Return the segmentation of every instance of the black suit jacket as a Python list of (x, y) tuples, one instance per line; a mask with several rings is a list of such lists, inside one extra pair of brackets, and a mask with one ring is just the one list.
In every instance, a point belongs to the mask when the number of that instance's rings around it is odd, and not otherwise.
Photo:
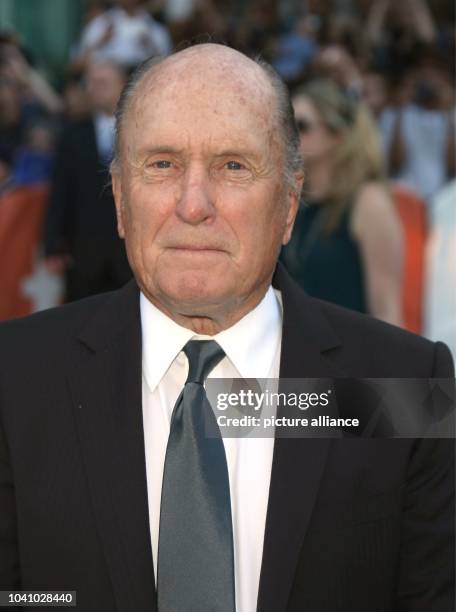
[(57, 148), (48, 212), (45, 229), (45, 254), (71, 253), (87, 240), (98, 237), (119, 240), (117, 236), (115, 208), (107, 165), (100, 159), (97, 146), (94, 121), (91, 117), (83, 120), (69, 122), (64, 128)]
[(70, 301), (102, 292), (119, 288), (131, 278), (131, 273), (126, 256), (124, 243), (117, 234), (116, 215), (107, 162), (100, 159), (97, 146), (94, 119), (88, 118), (83, 120), (69, 122), (63, 130), (56, 156), (55, 165), (45, 226), (44, 244), (46, 255), (70, 254), (72, 261), (66, 272), (66, 299)]
[[(95, 297), (0, 326), (0, 511), (0, 588), (77, 590), (79, 612), (153, 612), (157, 609), (149, 528), (141, 402), (141, 334), (137, 285), (133, 281), (120, 291)], [(454, 545), (453, 536), (454, 446), (450, 440), (279, 439), (275, 442), (258, 601), (258, 612), (450, 612), (453, 608)], [(280, 268), (274, 280), (282, 291), (284, 314), (280, 377), (452, 377), (452, 360), (447, 348), (359, 314), (307, 297)]]

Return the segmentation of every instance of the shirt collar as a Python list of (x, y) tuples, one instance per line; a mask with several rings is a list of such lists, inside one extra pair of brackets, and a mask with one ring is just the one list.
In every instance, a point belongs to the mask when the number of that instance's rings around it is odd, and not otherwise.
[[(233, 365), (243, 378), (267, 378), (281, 339), (282, 315), (280, 293), (270, 286), (261, 302), (234, 325), (210, 338), (218, 342)], [(178, 354), (189, 340), (193, 338), (201, 339), (207, 338), (179, 325), (153, 305), (141, 292), (140, 298), (143, 356), (143, 371), (149, 389), (153, 392), (164, 376)]]
[(100, 111), (96, 111), (98, 112), (95, 112), (95, 124), (100, 127), (109, 128), (113, 128), (115, 123), (115, 116)]
[(280, 292), (277, 292), (270, 286), (261, 302), (233, 326), (217, 334), (214, 338), (221, 346), (242, 378), (268, 378), (272, 363), (281, 339), (282, 323), (282, 314), (280, 297)]

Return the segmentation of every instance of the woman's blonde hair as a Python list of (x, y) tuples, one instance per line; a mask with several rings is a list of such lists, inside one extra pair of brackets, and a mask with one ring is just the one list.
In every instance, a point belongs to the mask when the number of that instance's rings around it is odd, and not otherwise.
[(314, 80), (298, 88), (294, 93), (293, 98), (304, 96), (314, 105), (325, 126), (334, 133), (341, 137), (340, 143), (336, 146), (332, 179), (326, 201), (327, 207), (326, 229), (328, 233), (336, 228), (345, 210), (350, 206), (363, 184), (372, 181), (385, 181), (384, 158), (379, 133), (372, 115), (365, 104), (352, 98), (343, 91), (331, 80)]

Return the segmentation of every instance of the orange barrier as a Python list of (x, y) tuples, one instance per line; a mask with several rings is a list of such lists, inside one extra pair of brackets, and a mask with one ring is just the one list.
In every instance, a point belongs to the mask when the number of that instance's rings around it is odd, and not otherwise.
[(427, 232), (426, 206), (422, 199), (413, 191), (403, 186), (392, 186), (392, 192), (395, 206), (401, 221), (405, 244), (403, 280), (403, 291), (402, 298), (404, 327), (409, 330), (418, 334), (422, 332), (423, 320), (423, 306), (425, 251)]
[(18, 187), (13, 189), (0, 197), (0, 321), (26, 315), (32, 312), (32, 302), (22, 293), (22, 283), (33, 271), (36, 253), (41, 239), (42, 225), (48, 198), (48, 187), (44, 185)]

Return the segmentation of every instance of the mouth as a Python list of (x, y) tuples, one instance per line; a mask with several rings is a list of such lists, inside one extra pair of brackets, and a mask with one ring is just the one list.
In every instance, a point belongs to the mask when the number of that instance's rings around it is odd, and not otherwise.
[(183, 253), (198, 253), (202, 254), (207, 253), (224, 253), (225, 251), (219, 248), (208, 246), (181, 245), (178, 246), (168, 247), (170, 250)]

